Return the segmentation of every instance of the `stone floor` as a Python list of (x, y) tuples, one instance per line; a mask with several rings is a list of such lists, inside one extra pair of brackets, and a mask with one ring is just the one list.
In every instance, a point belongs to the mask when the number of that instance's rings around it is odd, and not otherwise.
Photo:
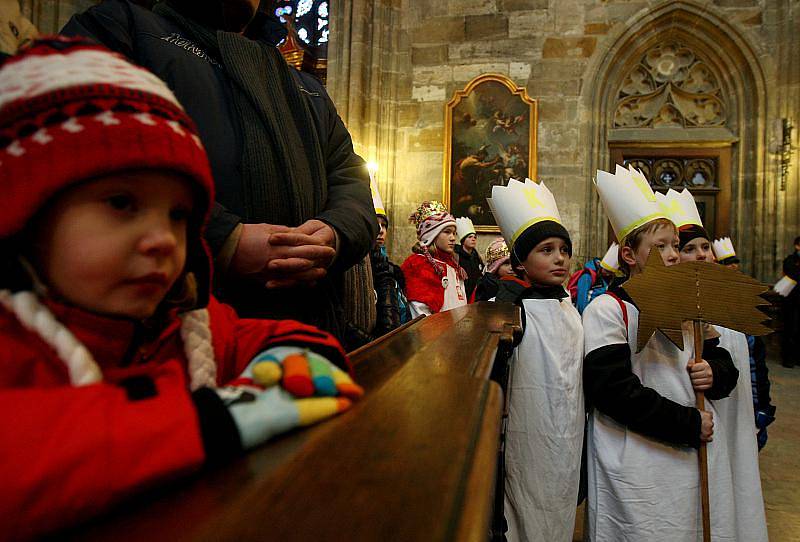
[[(768, 364), (770, 372), (772, 402), (777, 406), (776, 421), (770, 426), (768, 443), (760, 454), (760, 465), (770, 542), (800, 542), (800, 366), (790, 370), (779, 365), (777, 354), (777, 344), (770, 340), (768, 349), (770, 353)], [(584, 507), (580, 506), (577, 514), (574, 541), (582, 541)]]
[[(770, 356), (769, 365), (772, 388), (772, 401), (777, 407), (776, 420), (769, 428), (769, 438), (766, 446), (760, 454), (760, 462), (762, 482), (770, 540), (772, 542), (800, 542), (800, 366), (790, 369), (782, 367), (777, 361), (776, 357)], [(777, 348), (771, 348), (771, 352), (777, 352)]]

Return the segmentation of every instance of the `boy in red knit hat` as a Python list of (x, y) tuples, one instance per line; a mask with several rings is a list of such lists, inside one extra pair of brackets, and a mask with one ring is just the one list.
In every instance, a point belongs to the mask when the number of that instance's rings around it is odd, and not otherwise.
[(0, 532), (12, 539), (30, 537), (83, 520), (133, 491), (231, 457), (293, 427), (310, 424), (345, 410), (363, 391), (329, 361), (344, 365), (348, 362), (337, 340), (315, 328), (290, 321), (244, 320), (210, 296), (210, 260), (201, 233), (214, 197), (208, 162), (194, 126), (165, 84), (153, 75), (102, 48), (80, 41), (53, 39), (38, 42), (0, 67), (0, 185), (7, 203), (0, 219), (0, 408), (11, 414), (0, 426), (1, 470), (6, 473), (0, 504)]
[(411, 316), (428, 315), (462, 306), (468, 303), (465, 287), (466, 273), (459, 265), (455, 251), (457, 236), (456, 220), (442, 203), (435, 201), (424, 201), (409, 218), (409, 222), (415, 225), (421, 252), (413, 254), (406, 259), (401, 268), (406, 279), (406, 293), (410, 304)]

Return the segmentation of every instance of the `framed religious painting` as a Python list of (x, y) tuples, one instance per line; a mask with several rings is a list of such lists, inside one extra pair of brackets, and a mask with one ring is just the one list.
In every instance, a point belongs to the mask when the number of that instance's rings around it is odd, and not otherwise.
[(512, 178), (523, 180), (527, 177), (536, 180), (537, 102), (529, 97), (524, 87), (519, 87), (509, 78), (500, 74), (483, 74), (470, 81), (463, 90), (458, 90), (445, 107), (445, 143), (443, 200), (455, 217), (470, 217), (478, 232), (499, 232), (498, 228), (486, 201), (494, 185), (504, 185)]

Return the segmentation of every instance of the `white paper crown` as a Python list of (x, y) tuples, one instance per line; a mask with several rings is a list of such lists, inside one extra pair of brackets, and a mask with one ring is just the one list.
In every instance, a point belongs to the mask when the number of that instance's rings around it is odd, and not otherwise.
[(553, 195), (545, 185), (526, 178), (524, 183), (511, 178), (506, 186), (494, 186), (491, 193), (492, 197), (487, 199), (491, 210), (509, 247), (513, 248), (514, 243), (517, 239), (527, 228), (536, 223), (549, 220), (561, 224), (561, 218)]
[(669, 188), (666, 194), (656, 193), (657, 200), (661, 209), (674, 224), (679, 228), (686, 225), (697, 225), (703, 227), (703, 223), (696, 205), (694, 198), (687, 188), (680, 192)]
[(600, 263), (601, 267), (615, 274), (620, 274), (621, 272), (619, 264), (619, 245), (616, 243), (612, 243), (603, 257)]
[(595, 182), (597, 191), (618, 241), (622, 241), (634, 229), (656, 219), (663, 218), (668, 218), (660, 208), (650, 184), (641, 172), (631, 167), (627, 169), (617, 164), (614, 174), (598, 170)]
[(712, 244), (714, 253), (717, 259), (721, 261), (727, 258), (734, 257), (737, 255), (731, 239), (728, 237), (718, 239), (714, 240)]
[(457, 217), (456, 222), (457, 234), (459, 241), (464, 239), (467, 235), (472, 234), (476, 234), (475, 228), (470, 218), (464, 217)]
[(370, 183), (370, 187), (374, 206), (376, 215), (380, 215), (387, 216), (382, 199), (377, 187), (377, 185), (371, 178)]

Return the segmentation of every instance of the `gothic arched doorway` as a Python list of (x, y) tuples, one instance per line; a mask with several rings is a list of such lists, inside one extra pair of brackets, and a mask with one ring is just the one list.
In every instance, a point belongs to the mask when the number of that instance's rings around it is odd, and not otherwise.
[[(767, 189), (764, 172), (765, 88), (763, 75), (755, 53), (739, 32), (707, 7), (673, 0), (627, 22), (626, 29), (598, 59), (595, 68), (597, 74), (589, 106), (593, 116), (592, 145), (592, 170), (613, 168), (614, 163), (631, 163), (645, 170), (655, 189), (664, 191), (670, 187), (689, 187), (697, 196), (706, 215), (706, 226), (716, 235), (732, 235), (749, 271), (760, 270), (765, 254), (754, 249), (774, 240), (775, 230), (762, 199)], [(606, 242), (606, 220), (601, 208), (593, 194), (587, 217), (590, 250), (601, 253)], [(750, 205), (746, 231), (743, 210)], [(763, 205), (752, 206), (759, 199)]]

